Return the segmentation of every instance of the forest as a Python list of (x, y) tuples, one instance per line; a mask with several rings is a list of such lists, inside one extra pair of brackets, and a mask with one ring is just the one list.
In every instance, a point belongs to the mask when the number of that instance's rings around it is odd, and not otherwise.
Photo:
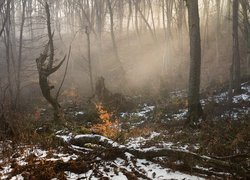
[(250, 179), (250, 4), (250, 0), (0, 0), (0, 180), (73, 180), (77, 179), (102, 180), (160, 180)]

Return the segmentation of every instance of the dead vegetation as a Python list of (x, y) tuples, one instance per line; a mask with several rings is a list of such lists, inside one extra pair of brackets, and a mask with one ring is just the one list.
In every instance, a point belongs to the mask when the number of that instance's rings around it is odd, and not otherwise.
[[(248, 101), (240, 101), (233, 106), (223, 106), (220, 108), (215, 108), (217, 103), (213, 100), (205, 105), (204, 110), (208, 115), (194, 128), (184, 128), (184, 125), (186, 116), (181, 109), (186, 108), (185, 98), (178, 98), (174, 96), (164, 102), (156, 104), (154, 100), (151, 106), (144, 104), (139, 104), (131, 111), (125, 112), (112, 112), (102, 104), (86, 104), (82, 107), (76, 104), (74, 109), (65, 109), (66, 120), (59, 123), (44, 119), (50, 111), (46, 110), (38, 119), (36, 113), (27, 117), (29, 120), (29, 127), (15, 123), (17, 127), (12, 126), (13, 132), (19, 132), (11, 136), (7, 134), (9, 139), (13, 139), (11, 143), (2, 141), (1, 143), (4, 147), (1, 155), (6, 161), (1, 164), (2, 169), (7, 164), (11, 164), (12, 171), (8, 175), (9, 178), (20, 174), (26, 179), (49, 179), (54, 178), (67, 179), (68, 175), (65, 171), (77, 174), (84, 174), (92, 172), (92, 176), (102, 178), (106, 177), (105, 172), (113, 172), (117, 174), (121, 173), (129, 179), (154, 179), (153, 177), (145, 176), (144, 171), (138, 164), (142, 159), (146, 159), (148, 163), (154, 163), (164, 168), (207, 178), (215, 178), (242, 179), (249, 177), (249, 147), (250, 127), (248, 114), (243, 114), (235, 120), (233, 113), (235, 113), (234, 108), (242, 109), (247, 105)], [(25, 144), (34, 147), (39, 147), (48, 151), (47, 155), (42, 158), (38, 155), (30, 154), (24, 158), (25, 165), (19, 163), (18, 157), (22, 157), (22, 153), (17, 153)], [(51, 159), (55, 158), (55, 152), (78, 156), (67, 161), (60, 159), (53, 161)], [(116, 162), (119, 158), (123, 160), (125, 164), (120, 165)], [(69, 111), (79, 111), (76, 117)], [(25, 118), (19, 114), (13, 119)], [(130, 170), (124, 168), (132, 164)], [(129, 154), (134, 157), (131, 159), (126, 156)], [(78, 110), (82, 108), (86, 110), (83, 112)], [(111, 165), (101, 170), (107, 164)], [(61, 137), (68, 137), (67, 141)], [(13, 130), (16, 128), (23, 132)], [(19, 138), (20, 142), (14, 140)], [(231, 115), (226, 113), (231, 111)], [(5, 116), (12, 119), (13, 117)], [(175, 113), (179, 113), (178, 117)]]

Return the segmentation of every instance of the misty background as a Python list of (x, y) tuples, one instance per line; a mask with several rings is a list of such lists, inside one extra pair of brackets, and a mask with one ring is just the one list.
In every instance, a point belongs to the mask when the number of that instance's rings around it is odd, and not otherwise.
[[(113, 92), (119, 92), (129, 95), (158, 95), (163, 88), (169, 91), (186, 89), (188, 84), (189, 58), (189, 41), (187, 12), (186, 3), (182, 0), (80, 0), (50, 0), (49, 2), (51, 14), (51, 24), (54, 35), (55, 57), (59, 60), (68, 54), (71, 45), (71, 51), (65, 81), (62, 88), (61, 94), (72, 98), (89, 97), (94, 93), (91, 89), (86, 27), (89, 31), (90, 39), (90, 53), (93, 78), (94, 83), (102, 75), (105, 79), (106, 87)], [(9, 97), (17, 91), (18, 71), (18, 62), (20, 62), (21, 102), (31, 102), (42, 97), (39, 87), (36, 60), (42, 52), (47, 41), (46, 15), (43, 1), (36, 0), (20, 1), (10, 1), (10, 13), (6, 15), (6, 2), (1, 0), (1, 20), (3, 24), (7, 16), (6, 29), (3, 33), (0, 44), (0, 84), (2, 97)], [(229, 81), (230, 67), (232, 60), (231, 0), (204, 0), (199, 2), (202, 53), (201, 90)], [(56, 86), (54, 91), (59, 87), (65, 73), (66, 63), (50, 78), (50, 83)], [(240, 48), (242, 75), (247, 74), (247, 65), (245, 48)], [(244, 35), (243, 24), (240, 26), (240, 46), (245, 47), (246, 43)], [(22, 37), (19, 35), (23, 27)], [(11, 84), (7, 84), (9, 77)], [(12, 88), (12, 92), (6, 89)], [(20, 50), (20, 41), (22, 45)]]

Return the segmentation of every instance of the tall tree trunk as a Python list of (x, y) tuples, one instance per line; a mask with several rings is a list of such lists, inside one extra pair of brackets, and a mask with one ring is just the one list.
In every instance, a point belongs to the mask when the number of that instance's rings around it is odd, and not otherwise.
[(139, 24), (138, 17), (138, 7), (137, 9), (138, 5), (137, 6), (138, 2), (139, 1), (135, 1), (134, 3), (135, 7), (135, 25), (136, 33), (138, 37), (139, 41), (141, 41), (140, 34)]
[(162, 0), (162, 6), (161, 4), (162, 10), (162, 19), (164, 32), (165, 41), (167, 39), (166, 35), (167, 36), (166, 24), (165, 19), (166, 19), (165, 16), (165, 0)]
[(240, 69), (240, 59), (239, 48), (238, 31), (238, 27), (239, 21), (238, 23), (239, 15), (238, 17), (239, 5), (239, 0), (233, 0), (233, 35), (233, 61), (232, 59), (233, 65), (233, 79), (234, 83), (233, 84), (235, 92), (238, 92), (241, 88), (240, 78), (241, 74)]
[(209, 43), (208, 29), (209, 21), (209, 15), (210, 5), (210, 1), (208, 0), (203, 0), (204, 6), (203, 13), (204, 29), (204, 33), (203, 52), (204, 53), (206, 48), (208, 47)]
[(47, 28), (49, 40), (49, 49), (50, 47), (49, 62), (48, 67), (51, 68), (53, 67), (54, 53), (54, 47), (53, 38), (53, 34), (51, 28), (51, 20), (49, 5), (46, 3), (45, 9), (46, 7), (47, 23)]
[(183, 37), (183, 32), (184, 16), (184, 11), (185, 13), (184, 9), (185, 7), (184, 2), (185, 1), (182, 0), (178, 1), (178, 6), (177, 13), (178, 11), (177, 18), (177, 22), (178, 34), (178, 38), (179, 54), (181, 56), (179, 56), (180, 61), (178, 63), (178, 67), (180, 73), (182, 71), (182, 67), (184, 59), (184, 54)]
[(16, 67), (17, 67), (16, 65), (17, 53), (18, 55), (17, 51), (16, 30), (16, 19), (15, 17), (17, 13), (16, 12), (15, 1), (13, 0), (11, 2), (11, 9), (10, 22), (10, 26), (11, 42), (11, 47), (10, 45), (11, 49), (10, 48), (11, 52), (11, 58), (14, 70), (14, 75), (13, 75), (16, 81)]
[(128, 44), (130, 41), (129, 37), (130, 33), (130, 27), (131, 17), (133, 12), (132, 8), (132, 4), (131, 0), (128, 0), (128, 5), (129, 11), (127, 21), (127, 32)]
[(123, 8), (124, 1), (123, 0), (119, 0), (118, 3), (118, 9), (119, 23), (119, 28), (120, 34), (121, 36), (123, 31), (123, 27), (124, 13), (124, 6)]
[(103, 5), (103, 1), (101, 0), (95, 0), (96, 14), (96, 21), (97, 33), (98, 49), (98, 55), (97, 70), (96, 72), (100, 73), (96, 75), (97, 77), (101, 76), (102, 72), (103, 72), (102, 65), (102, 56), (103, 52), (102, 43), (102, 38), (103, 22), (103, 18), (104, 20), (103, 15), (104, 17), (103, 8), (104, 8)]
[(153, 8), (152, 5), (151, 0), (148, 0), (149, 7), (150, 9), (151, 19), (153, 27), (153, 32), (155, 40), (157, 40), (156, 31), (155, 23), (154, 18)]
[(33, 0), (29, 0), (28, 2), (28, 6), (27, 10), (28, 8), (28, 13), (27, 13), (29, 17), (28, 16), (29, 22), (29, 27), (31, 42), (32, 47), (33, 45), (34, 37), (33, 26), (33, 22), (32, 15), (33, 9), (34, 7), (32, 6), (37, 6), (32, 4), (33, 2)]
[(165, 0), (166, 7), (167, 19), (167, 32), (168, 40), (171, 40), (172, 38), (172, 34), (171, 29), (173, 17), (173, 7), (174, 1), (172, 0)]
[(22, 5), (23, 6), (22, 13), (22, 17), (20, 29), (19, 42), (19, 49), (18, 60), (17, 64), (18, 62), (17, 73), (17, 84), (16, 101), (16, 105), (19, 106), (20, 100), (20, 94), (21, 88), (20, 90), (21, 82), (21, 77), (22, 61), (22, 53), (23, 47), (22, 49), (23, 45), (23, 32), (25, 20), (25, 14), (26, 4), (27, 0), (23, 0)]
[(138, 11), (141, 16), (142, 19), (146, 25), (149, 30), (151, 35), (154, 41), (155, 39), (156, 41), (156, 37), (153, 30), (150, 25), (143, 13), (139, 6), (138, 7), (138, 2), (137, 2), (134, 0), (136, 10)]
[(221, 29), (220, 26), (221, 22), (221, 18), (220, 20), (221, 14), (221, 7), (220, 9), (221, 0), (216, 0), (216, 63), (218, 67), (219, 61), (219, 39), (221, 32), (220, 33)]
[(226, 7), (227, 5), (226, 10), (226, 14), (225, 19), (227, 22), (228, 29), (231, 24), (231, 20), (230, 22), (231, 16), (231, 11), (232, 7), (231, 9), (232, 5), (231, 6), (232, 2), (231, 0), (227, 0), (229, 1), (225, 1), (227, 2)]
[(114, 53), (115, 53), (115, 58), (119, 66), (119, 68), (121, 71), (121, 76), (122, 82), (125, 78), (125, 70), (124, 70), (122, 65), (120, 59), (118, 51), (118, 47), (117, 47), (115, 35), (114, 28), (113, 12), (111, 1), (112, 0), (107, 0), (108, 9), (110, 14), (110, 28), (112, 41)]
[(90, 83), (91, 89), (92, 93), (91, 91), (92, 95), (94, 92), (93, 75), (92, 67), (91, 54), (91, 49), (89, 48), (91, 48), (90, 44), (91, 46), (90, 41), (90, 31), (86, 25), (86, 27), (85, 31), (87, 38), (88, 54), (88, 59), (89, 71)]
[(7, 1), (6, 10), (6, 15), (7, 21), (5, 27), (5, 37), (6, 55), (7, 72), (8, 86), (8, 87), (10, 98), (11, 107), (14, 107), (14, 103), (13, 94), (14, 96), (13, 88), (12, 77), (13, 75), (11, 71), (11, 56), (10, 58), (11, 41), (10, 32), (11, 20), (10, 15), (11, 17), (10, 10), (10, 1)]
[(250, 76), (250, 21), (249, 17), (248, 12), (250, 13), (250, 2), (247, 0), (240, 0), (243, 12), (243, 17), (244, 17), (243, 21), (244, 25), (244, 34), (246, 41), (246, 46), (247, 54), (246, 61), (246, 65), (247, 71), (246, 69), (247, 76)]
[(198, 4), (198, 0), (187, 0), (188, 14), (189, 29), (190, 43), (190, 62), (189, 81), (188, 102), (188, 110), (189, 116), (188, 120), (189, 124), (197, 123), (202, 114), (202, 110), (200, 102), (200, 96), (199, 92), (200, 88), (200, 83), (201, 61), (201, 52), (200, 31), (199, 15)]

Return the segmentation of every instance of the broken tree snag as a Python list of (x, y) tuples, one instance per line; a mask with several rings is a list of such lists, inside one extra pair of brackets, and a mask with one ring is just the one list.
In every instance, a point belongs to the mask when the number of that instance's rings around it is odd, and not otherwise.
[(102, 76), (98, 78), (96, 82), (95, 90), (95, 94), (97, 98), (97, 99), (99, 102), (103, 102), (103, 103), (109, 100), (112, 93), (105, 87), (105, 80)]
[(134, 107), (134, 105), (133, 103), (128, 101), (123, 94), (119, 93), (113, 93), (105, 87), (105, 80), (102, 76), (97, 79), (95, 87), (95, 92), (94, 96), (95, 96), (97, 101), (110, 108), (113, 110), (119, 111), (122, 110), (128, 110)]
[(51, 96), (51, 91), (54, 87), (55, 86), (49, 84), (49, 76), (58, 70), (62, 65), (66, 58), (66, 56), (62, 59), (58, 65), (54, 66), (54, 52), (53, 37), (53, 33), (51, 32), (50, 17), (50, 12), (48, 3), (46, 3), (45, 10), (46, 10), (47, 20), (47, 25), (49, 41), (48, 41), (42, 54), (40, 54), (40, 57), (36, 59), (36, 62), (39, 75), (39, 83), (42, 93), (44, 97), (52, 106), (54, 110), (54, 120), (58, 120), (62, 118), (63, 117), (63, 113), (59, 104), (56, 97)]

